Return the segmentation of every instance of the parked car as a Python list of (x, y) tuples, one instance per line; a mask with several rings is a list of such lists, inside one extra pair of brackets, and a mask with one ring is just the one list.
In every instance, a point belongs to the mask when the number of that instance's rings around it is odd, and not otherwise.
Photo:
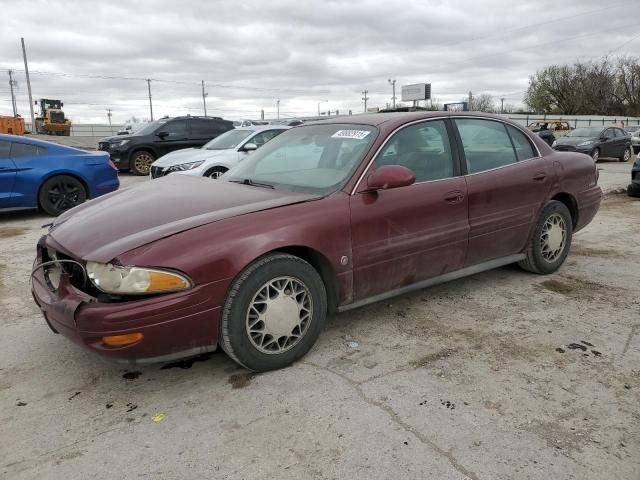
[(281, 368), (302, 357), (318, 339), (328, 312), (344, 311), (421, 288), (512, 263), (537, 274), (551, 274), (562, 265), (569, 252), (573, 233), (588, 225), (598, 210), (603, 193), (597, 184), (598, 172), (591, 158), (583, 154), (555, 152), (534, 134), (500, 117), (475, 113), (416, 112), (365, 115), (307, 124), (282, 133), (219, 179), (214, 186), (205, 178), (174, 174), (155, 181), (142, 183), (62, 215), (39, 241), (32, 285), (34, 298), (53, 330), (102, 355), (125, 362), (162, 361), (222, 348), (239, 364), (256, 371)]
[(573, 130), (567, 121), (559, 120), (548, 119), (544, 120), (540, 120), (532, 122), (527, 127), (539, 135), (549, 145), (553, 145), (553, 143), (557, 138), (565, 136)]
[(116, 166), (109, 160), (109, 155), (103, 152), (89, 152), (53, 143), (20, 136), (0, 134), (0, 210), (34, 209), (39, 208), (50, 215), (55, 216), (82, 203), (89, 198), (95, 198), (118, 189), (119, 183)]
[(640, 152), (640, 126), (632, 126), (625, 129), (626, 133), (631, 136), (631, 142), (634, 155), (635, 154)]
[(124, 138), (120, 135), (104, 138), (99, 141), (99, 149), (109, 152), (111, 159), (120, 170), (128, 170), (137, 175), (149, 175), (151, 164), (158, 158), (172, 151), (192, 147), (199, 147), (221, 134), (234, 128), (232, 122), (216, 117), (206, 117), (184, 116), (186, 117), (165, 118), (151, 122)]
[(217, 178), (244, 159), (248, 155), (290, 127), (269, 125), (266, 126), (241, 127), (226, 132), (199, 148), (184, 149), (172, 152), (156, 160), (151, 166), (151, 178), (158, 178), (173, 173), (185, 174)]
[(639, 153), (632, 167), (631, 176), (631, 182), (627, 188), (627, 192), (629, 196), (640, 197), (640, 153)]
[(604, 157), (617, 158), (624, 163), (632, 157), (631, 148), (631, 138), (625, 131), (617, 127), (595, 127), (583, 127), (575, 129), (562, 138), (557, 140), (553, 145), (554, 149), (560, 151), (575, 151), (587, 154), (591, 156), (595, 162)]
[(143, 122), (145, 123), (137, 123), (127, 124), (118, 130), (116, 134), (119, 135), (129, 135), (139, 130), (145, 126), (147, 122)]

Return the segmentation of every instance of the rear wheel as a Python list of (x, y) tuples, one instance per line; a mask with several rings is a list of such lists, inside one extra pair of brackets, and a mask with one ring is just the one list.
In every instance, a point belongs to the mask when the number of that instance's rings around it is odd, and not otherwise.
[(209, 178), (216, 179), (218, 178), (228, 171), (228, 169), (224, 167), (215, 167), (205, 172), (204, 176)]
[(537, 274), (549, 274), (555, 272), (564, 262), (569, 251), (571, 243), (573, 230), (572, 217), (567, 207), (562, 202), (551, 200), (543, 209), (534, 230), (533, 235), (526, 253), (526, 258), (517, 264), (523, 269)]
[(598, 162), (600, 154), (600, 152), (599, 148), (596, 148), (592, 153), (591, 155), (594, 161), (594, 162)]
[(131, 159), (131, 165), (130, 170), (133, 174), (141, 176), (145, 175), (149, 175), (150, 171), (151, 165), (155, 160), (155, 156), (148, 151), (142, 150), (134, 153)]
[(85, 187), (77, 178), (66, 175), (60, 175), (48, 179), (41, 187), (39, 193), (39, 204), (43, 211), (52, 216), (57, 216), (65, 211), (78, 205), (86, 201), (87, 195)]
[(220, 343), (225, 352), (235, 361), (246, 368), (255, 371), (266, 371), (286, 367), (306, 354), (317, 340), (326, 318), (327, 302), (324, 284), (318, 273), (309, 263), (295, 256), (277, 253), (265, 256), (246, 268), (233, 283), (224, 305), (219, 334)]
[(628, 162), (631, 157), (632, 156), (630, 147), (625, 147), (625, 149), (621, 157), (619, 157), (619, 161), (622, 162)]

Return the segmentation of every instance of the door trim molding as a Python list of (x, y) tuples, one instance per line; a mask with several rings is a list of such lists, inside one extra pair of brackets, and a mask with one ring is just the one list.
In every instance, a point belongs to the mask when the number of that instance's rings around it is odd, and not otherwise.
[(348, 304), (337, 307), (337, 312), (344, 312), (370, 304), (391, 298), (400, 295), (461, 278), (479, 273), (517, 262), (525, 258), (525, 254), (517, 254), (495, 259), (441, 275), (392, 290), (376, 295)]

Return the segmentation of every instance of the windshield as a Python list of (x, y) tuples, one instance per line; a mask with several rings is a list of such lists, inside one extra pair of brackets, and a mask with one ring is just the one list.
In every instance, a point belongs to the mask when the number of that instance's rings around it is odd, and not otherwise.
[(153, 122), (151, 122), (147, 124), (143, 127), (136, 131), (135, 130), (135, 135), (147, 135), (152, 133), (160, 126), (168, 122), (170, 120), (168, 119), (161, 119)]
[(329, 194), (344, 185), (367, 151), (377, 134), (376, 129), (371, 126), (347, 124), (327, 124), (296, 127), (283, 133), (270, 141), (238, 165), (227, 172), (223, 178), (228, 181), (270, 186), (308, 193)]
[(239, 144), (246, 138), (254, 132), (253, 130), (229, 130), (203, 145), (202, 149), (213, 150), (223, 150), (235, 148)]
[(598, 137), (603, 129), (599, 127), (586, 127), (584, 128), (578, 128), (566, 135), (569, 137)]

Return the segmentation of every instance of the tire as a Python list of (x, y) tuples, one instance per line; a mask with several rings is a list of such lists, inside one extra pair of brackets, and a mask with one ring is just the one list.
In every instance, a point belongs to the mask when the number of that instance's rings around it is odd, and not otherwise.
[(57, 216), (67, 210), (85, 202), (87, 198), (87, 192), (81, 181), (74, 177), (66, 175), (59, 175), (50, 178), (44, 182), (39, 191), (38, 197), (40, 208), (49, 215), (53, 216)]
[(628, 162), (631, 157), (632, 157), (631, 148), (629, 147), (625, 147), (625, 149), (621, 157), (619, 157), (619, 161), (622, 162)]
[(228, 169), (227, 168), (218, 166), (211, 169), (205, 172), (204, 176), (209, 178), (216, 179), (220, 176), (228, 171)]
[[(521, 268), (529, 272), (546, 275), (554, 272), (563, 264), (569, 252), (572, 238), (573, 226), (571, 213), (562, 202), (552, 200), (543, 207), (537, 222), (529, 245), (526, 251), (526, 258), (518, 263)], [(548, 227), (559, 228), (560, 219), (563, 223), (564, 233), (561, 246), (557, 245), (559, 240), (556, 233), (551, 239), (548, 233)], [(549, 249), (549, 241), (552, 247), (559, 247)]]
[[(327, 298), (324, 284), (319, 274), (310, 264), (298, 257), (280, 252), (262, 257), (243, 270), (233, 283), (226, 298), (219, 327), (219, 342), (224, 351), (236, 362), (247, 369), (258, 372), (278, 369), (288, 366), (306, 354), (315, 343), (324, 325), (327, 309)], [(269, 318), (266, 314), (271, 307), (281, 315)], [(295, 285), (295, 295), (289, 295)], [(295, 320), (296, 308), (299, 318)], [(301, 303), (307, 306), (301, 310)], [(267, 302), (275, 302), (270, 307)]]
[(593, 158), (595, 164), (596, 163), (597, 163), (599, 159), (600, 155), (600, 150), (601, 149), (597, 148), (591, 153), (591, 157)]
[(145, 150), (141, 150), (134, 153), (131, 158), (130, 163), (130, 171), (135, 175), (142, 176), (149, 175), (150, 171), (151, 164), (156, 160), (155, 156), (150, 152)]

